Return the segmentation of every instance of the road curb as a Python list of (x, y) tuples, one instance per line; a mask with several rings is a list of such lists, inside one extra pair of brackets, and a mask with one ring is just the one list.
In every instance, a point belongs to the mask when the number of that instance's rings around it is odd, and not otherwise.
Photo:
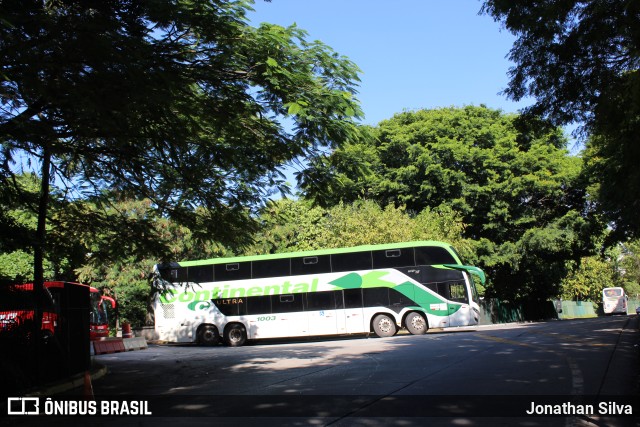
[(144, 337), (122, 338), (117, 337), (113, 338), (107, 338), (91, 342), (91, 355), (97, 355), (115, 353), (136, 350), (142, 350), (148, 348), (147, 342)]
[[(640, 323), (639, 316), (635, 315), (629, 315), (627, 320), (621, 330), (616, 344), (611, 356), (608, 368), (600, 388), (600, 394), (605, 395), (616, 395), (623, 384), (627, 383), (636, 393), (640, 392), (640, 368), (638, 365), (638, 358), (640, 351)], [(632, 372), (627, 368), (622, 367), (634, 367), (636, 371)]]
[[(78, 388), (85, 386), (86, 376), (86, 372), (82, 372), (60, 381), (42, 386), (26, 394), (29, 397), (38, 397), (56, 395)], [(97, 380), (107, 374), (108, 370), (106, 366), (99, 364), (95, 364), (89, 371), (89, 376), (92, 381)]]

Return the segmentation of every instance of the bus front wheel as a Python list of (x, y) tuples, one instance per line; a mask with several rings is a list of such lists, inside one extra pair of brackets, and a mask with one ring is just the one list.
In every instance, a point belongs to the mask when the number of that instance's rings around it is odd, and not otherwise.
[(225, 344), (229, 346), (234, 347), (242, 346), (246, 341), (247, 337), (246, 330), (244, 326), (240, 324), (230, 324), (225, 329), (224, 336), (224, 340)]
[(218, 344), (219, 340), (219, 335), (218, 331), (216, 327), (212, 325), (204, 325), (198, 330), (197, 337), (198, 343), (202, 345), (208, 346), (212, 346)]
[(388, 316), (383, 314), (378, 314), (373, 320), (373, 327), (375, 334), (379, 337), (390, 337), (395, 335), (397, 329), (395, 323), (392, 318)]
[(427, 321), (425, 319), (420, 313), (414, 312), (410, 312), (407, 316), (405, 320), (405, 325), (407, 329), (411, 334), (416, 335), (421, 335), (426, 333), (428, 329)]

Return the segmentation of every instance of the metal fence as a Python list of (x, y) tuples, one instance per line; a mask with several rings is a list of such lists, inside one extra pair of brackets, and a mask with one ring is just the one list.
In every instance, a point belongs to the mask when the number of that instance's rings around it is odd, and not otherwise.
[[(479, 324), (491, 324), (515, 322), (521, 322), (551, 319), (565, 319), (590, 318), (604, 315), (601, 302), (581, 301), (570, 301), (560, 300), (537, 302), (533, 302), (526, 304), (515, 304), (501, 301), (497, 299), (483, 299), (480, 304), (481, 310)], [(628, 301), (628, 314), (636, 314), (636, 308), (640, 306), (640, 299), (630, 298)]]

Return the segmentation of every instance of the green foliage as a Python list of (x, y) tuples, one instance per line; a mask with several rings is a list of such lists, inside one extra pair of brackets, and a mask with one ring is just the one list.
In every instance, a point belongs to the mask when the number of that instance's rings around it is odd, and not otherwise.
[(610, 238), (623, 241), (640, 235), (640, 174), (637, 167), (640, 162), (640, 145), (637, 138), (640, 132), (640, 74), (637, 67), (640, 56), (640, 2), (624, 0), (598, 1), (560, 0), (555, 2), (486, 0), (482, 10), (501, 23), (517, 37), (509, 57), (516, 64), (510, 71), (510, 81), (505, 95), (515, 100), (532, 97), (537, 101), (525, 110), (528, 114), (544, 116), (558, 125), (574, 122), (583, 124), (583, 133), (589, 134), (585, 159), (585, 176), (592, 184), (590, 192), (615, 231)]
[(514, 2), (502, 0), (486, 0), (481, 10), (501, 23), (517, 37), (508, 57), (517, 65), (509, 71), (511, 80), (505, 93), (511, 98), (518, 100), (532, 95), (537, 102), (527, 109), (537, 115), (543, 115), (553, 119), (556, 124), (563, 124), (574, 121), (590, 121), (593, 117), (593, 109), (600, 101), (599, 96), (618, 81), (626, 72), (636, 70), (639, 52), (638, 33), (640, 26), (640, 6), (635, 1), (621, 0), (587, 2), (578, 0), (562, 0), (551, 2), (540, 2), (533, 0)]
[(373, 200), (358, 200), (351, 204), (340, 203), (330, 208), (313, 207), (309, 200), (296, 200), (282, 199), (270, 203), (263, 211), (260, 217), (262, 229), (256, 236), (255, 243), (244, 254), (249, 255), (298, 251), (411, 241), (416, 240), (436, 240), (450, 242), (466, 260), (473, 260), (475, 256), (475, 247), (474, 243), (462, 237), (464, 226), (459, 215), (446, 206), (423, 210), (419, 215), (411, 215), (402, 207), (395, 208), (392, 204), (382, 208)]
[[(33, 254), (28, 253), (21, 250), (17, 250), (9, 253), (0, 253), (0, 281), (4, 281), (10, 283), (19, 283), (32, 282), (34, 277), (33, 270)], [(52, 264), (46, 260), (44, 266), (45, 274), (45, 278), (50, 279), (55, 278), (55, 273)]]
[(79, 211), (69, 215), (69, 222), (65, 224), (66, 231), (70, 233), (71, 227), (76, 229), (75, 237), (85, 246), (87, 255), (82, 265), (75, 270), (79, 281), (90, 284), (117, 299), (120, 319), (129, 321), (133, 326), (141, 326), (151, 321), (148, 317), (151, 292), (150, 284), (153, 265), (164, 260), (203, 259), (227, 254), (226, 249), (214, 242), (197, 239), (192, 231), (166, 218), (159, 218), (148, 200), (136, 201), (124, 200), (107, 208), (80, 201), (70, 207)]
[(579, 264), (562, 282), (562, 298), (568, 300), (573, 300), (599, 302), (602, 300), (602, 290), (606, 287), (618, 286), (619, 280), (619, 276), (611, 262), (610, 263), (598, 256), (582, 257)]
[(292, 200), (284, 198), (269, 203), (264, 208), (259, 218), (261, 226), (255, 238), (254, 244), (245, 251), (246, 254), (267, 254), (310, 250), (317, 249), (317, 240), (324, 231), (318, 226), (326, 213), (324, 209), (311, 206), (311, 203), (301, 200)]
[(611, 240), (625, 241), (631, 238), (640, 236), (640, 167), (640, 145), (638, 137), (640, 133), (640, 72), (636, 71), (625, 74), (622, 81), (602, 95), (600, 103), (595, 110), (596, 114), (591, 126), (592, 133), (587, 142), (583, 157), (585, 178), (590, 184), (589, 191), (599, 210), (609, 220), (614, 231), (611, 236)]
[(8, 178), (0, 174), (0, 202), (3, 206), (0, 210), (0, 251), (10, 251), (24, 249), (30, 250), (28, 245), (32, 241), (37, 219), (34, 208), (36, 204), (39, 184), (39, 179), (34, 174), (21, 174)]
[(620, 273), (620, 280), (627, 293), (630, 297), (638, 299), (640, 296), (640, 240), (636, 239), (620, 245), (616, 248), (618, 252), (613, 252), (612, 256), (615, 256), (616, 266)]
[[(566, 140), (559, 129), (552, 128), (546, 133), (518, 129), (517, 117), (483, 107), (464, 107), (401, 113), (378, 125), (376, 140), (368, 140), (336, 150), (326, 160), (323, 170), (310, 169), (310, 174), (323, 174), (325, 187), (332, 188), (332, 196), (328, 197), (302, 182), (305, 196), (324, 206), (331, 206), (342, 200), (346, 202), (356, 200), (360, 191), (384, 205), (391, 203), (406, 206), (409, 211), (418, 212), (427, 207), (447, 205), (464, 214), (467, 235), (474, 238), (489, 237), (497, 241), (512, 234), (514, 227), (521, 233), (538, 222), (544, 222), (554, 218), (557, 204), (565, 206), (580, 202), (580, 189), (571, 187), (578, 177), (580, 163), (578, 159), (570, 157), (564, 147)], [(360, 174), (351, 161), (355, 152), (366, 153), (361, 160), (369, 174)], [(343, 182), (358, 182), (359, 191), (343, 191)]]
[(78, 271), (80, 280), (85, 283), (90, 283), (99, 289), (105, 294), (115, 298), (118, 305), (118, 314), (120, 322), (127, 321), (134, 326), (141, 326), (146, 325), (151, 291), (149, 284), (149, 278), (154, 262), (150, 260), (139, 261), (134, 259), (123, 258), (117, 262), (93, 267), (88, 264)]
[[(35, 174), (22, 173), (5, 182), (5, 186), (0, 187), (0, 197), (3, 201), (3, 208), (0, 217), (0, 227), (4, 232), (0, 237), (0, 256), (2, 260), (0, 267), (0, 277), (10, 282), (34, 281), (33, 248), (37, 223), (37, 215), (35, 209), (40, 184), (40, 180)], [(47, 227), (47, 231), (51, 237), (49, 244), (51, 250), (43, 261), (44, 273), (44, 278), (48, 280), (61, 279), (70, 280), (74, 278), (72, 271), (74, 261), (81, 261), (83, 254), (78, 254), (79, 244), (68, 237), (64, 230), (58, 228), (57, 214), (53, 214), (51, 223)], [(59, 211), (63, 209), (64, 203), (60, 200), (60, 193), (55, 192), (51, 193), (51, 204)], [(26, 265), (28, 257), (31, 257), (30, 265)]]
[[(565, 262), (592, 251), (601, 232), (602, 225), (591, 211), (585, 208), (585, 185), (580, 174), (581, 159), (570, 156), (565, 147), (567, 141), (561, 130), (541, 121), (507, 114), (484, 107), (461, 107), (400, 113), (370, 131), (375, 138), (363, 140), (337, 149), (324, 159), (313, 164), (307, 174), (322, 184), (322, 191), (302, 180), (304, 195), (321, 206), (335, 206), (342, 201), (350, 203), (363, 195), (383, 206), (393, 204), (415, 214), (445, 207), (460, 219), (462, 237), (475, 242), (472, 260), (487, 268), (490, 279), (489, 294), (511, 301), (532, 298), (544, 299), (557, 294), (559, 282), (566, 272)], [(359, 167), (354, 167), (353, 153), (364, 152)]]
[(316, 241), (318, 248), (335, 248), (349, 246), (371, 244), (377, 244), (418, 240), (446, 240), (453, 244), (461, 240), (460, 228), (450, 226), (452, 222), (458, 224), (459, 218), (451, 211), (441, 210), (425, 211), (417, 218), (410, 216), (403, 207), (396, 208), (391, 204), (382, 209), (376, 202), (364, 200), (348, 205), (341, 203), (329, 209), (319, 225), (323, 231)]
[(282, 199), (269, 204), (260, 217), (264, 228), (256, 237), (256, 243), (246, 254), (275, 253), (355, 246), (359, 245), (401, 242), (416, 240), (443, 240), (453, 243), (464, 243), (461, 237), (462, 225), (458, 216), (452, 211), (446, 208), (427, 210), (416, 216), (409, 215), (403, 207), (397, 208), (391, 205), (381, 208), (376, 202), (368, 200), (359, 200), (349, 205), (342, 203), (330, 208), (312, 207), (309, 201)]
[[(354, 121), (362, 114), (355, 95), (359, 69), (353, 63), (318, 41), (308, 42), (304, 31), (294, 26), (288, 28), (267, 24), (252, 28), (245, 17), (251, 1), (180, 0), (173, 2), (133, 2), (126, 0), (99, 2), (11, 0), (0, 2), (0, 42), (2, 77), (0, 84), (0, 181), (3, 187), (12, 181), (16, 161), (40, 170), (44, 186), (34, 205), (39, 225), (48, 217), (48, 180), (63, 187), (62, 199), (75, 201), (61, 222), (76, 230), (103, 228), (104, 247), (142, 245), (137, 238), (153, 235), (155, 218), (167, 218), (189, 229), (195, 238), (205, 242), (211, 236), (233, 248), (248, 244), (256, 227), (252, 214), (272, 191), (288, 191), (279, 168), (293, 158), (317, 155), (319, 151), (360, 137)], [(116, 224), (109, 224), (110, 217), (99, 210), (121, 200), (149, 200), (152, 217), (116, 217)], [(33, 242), (36, 266), (40, 263), (42, 250), (52, 250), (46, 245), (45, 230), (40, 226)], [(10, 226), (10, 221), (1, 215), (0, 224)], [(92, 222), (82, 216), (89, 211)], [(83, 207), (83, 202), (100, 208)], [(153, 252), (170, 252), (168, 247)]]

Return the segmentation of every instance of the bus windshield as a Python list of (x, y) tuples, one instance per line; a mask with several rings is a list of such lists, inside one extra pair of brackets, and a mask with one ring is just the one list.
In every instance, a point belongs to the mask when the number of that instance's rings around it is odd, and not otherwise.
[(623, 288), (619, 287), (611, 287), (609, 288), (604, 288), (602, 293), (603, 297), (602, 301), (603, 303), (603, 310), (606, 315), (613, 314), (627, 314), (627, 297)]
[(621, 288), (609, 288), (604, 291), (604, 296), (608, 298), (617, 298), (623, 295), (623, 292)]
[(116, 309), (116, 302), (113, 298), (103, 295), (98, 289), (91, 287), (90, 292), (91, 303), (90, 306), (90, 338), (93, 340), (103, 338), (109, 336), (109, 309)]

